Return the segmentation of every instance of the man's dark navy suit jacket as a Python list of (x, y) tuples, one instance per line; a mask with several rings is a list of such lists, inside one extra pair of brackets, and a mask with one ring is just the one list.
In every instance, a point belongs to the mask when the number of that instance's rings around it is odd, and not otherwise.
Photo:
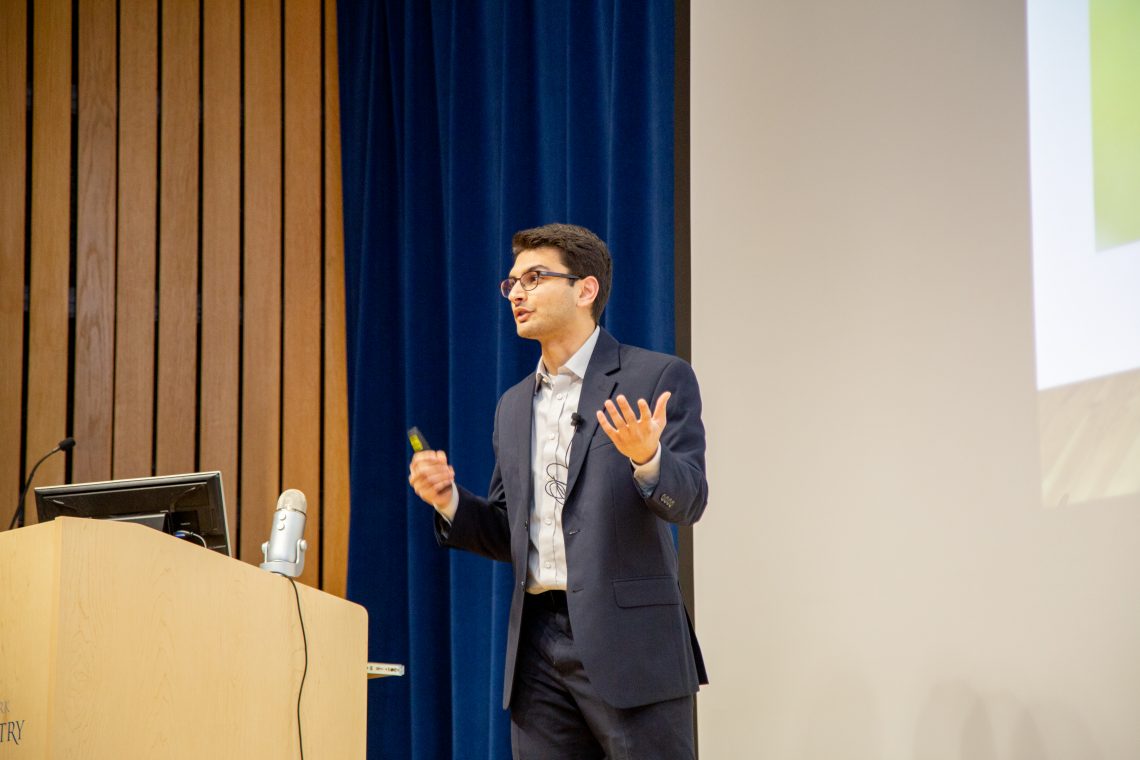
[[(628, 708), (681, 697), (695, 692), (707, 679), (700, 650), (680, 594), (677, 555), (669, 523), (691, 525), (699, 519), (706, 507), (705, 446), (698, 384), (690, 366), (678, 358), (622, 344), (602, 330), (584, 378), (578, 409), (584, 421), (574, 433), (562, 520), (567, 562), (567, 601), (576, 650), (599, 696), (614, 707)], [(505, 665), (503, 706), (509, 708), (519, 643), (528, 563), (530, 505), (532, 494), (531, 445), (534, 378), (532, 374), (502, 395), (496, 414), (493, 440), (496, 464), (486, 500), (459, 487), (459, 505), (451, 526), (437, 516), (436, 531), (438, 542), (513, 564), (514, 582)], [(607, 399), (623, 393), (634, 407), (644, 397), (652, 409), (663, 392), (672, 390), (661, 445), (660, 479), (649, 498), (643, 497), (634, 480), (630, 460), (619, 452), (598, 425), (595, 413)]]

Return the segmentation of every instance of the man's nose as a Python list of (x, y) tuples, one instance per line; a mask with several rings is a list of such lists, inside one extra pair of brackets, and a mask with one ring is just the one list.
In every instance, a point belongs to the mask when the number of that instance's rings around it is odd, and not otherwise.
[(517, 306), (526, 300), (527, 295), (527, 291), (522, 287), (521, 282), (516, 282), (510, 292), (509, 299), (513, 306)]

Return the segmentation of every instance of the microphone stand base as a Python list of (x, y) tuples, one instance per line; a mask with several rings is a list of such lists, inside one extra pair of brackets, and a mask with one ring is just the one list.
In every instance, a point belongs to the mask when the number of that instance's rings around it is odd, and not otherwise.
[(299, 562), (275, 561), (268, 561), (260, 564), (261, 569), (288, 577), (293, 578), (297, 578), (302, 574), (304, 565), (303, 556)]

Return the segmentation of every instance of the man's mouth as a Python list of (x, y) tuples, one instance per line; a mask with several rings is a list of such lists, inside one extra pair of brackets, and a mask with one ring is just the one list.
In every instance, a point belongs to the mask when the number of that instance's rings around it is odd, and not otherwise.
[(514, 315), (516, 322), (526, 322), (532, 312), (530, 310), (522, 309), (514, 309)]

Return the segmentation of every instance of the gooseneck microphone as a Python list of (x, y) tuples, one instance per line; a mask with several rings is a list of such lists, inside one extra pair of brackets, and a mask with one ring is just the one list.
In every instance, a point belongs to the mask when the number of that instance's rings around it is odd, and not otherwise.
[(30, 487), (37, 469), (43, 462), (56, 453), (62, 451), (70, 451), (76, 444), (75, 438), (67, 437), (59, 442), (56, 447), (40, 458), (33, 467), (24, 484), (20, 493), (16, 511), (8, 527), (9, 531), (15, 527), (24, 525), (24, 516), (26, 495)]
[(303, 536), (306, 518), (307, 503), (305, 495), (297, 489), (288, 489), (281, 494), (277, 503), (269, 540), (262, 544), (264, 562), (259, 566), (263, 569), (292, 578), (300, 577), (304, 566), (304, 555), (308, 545)]

